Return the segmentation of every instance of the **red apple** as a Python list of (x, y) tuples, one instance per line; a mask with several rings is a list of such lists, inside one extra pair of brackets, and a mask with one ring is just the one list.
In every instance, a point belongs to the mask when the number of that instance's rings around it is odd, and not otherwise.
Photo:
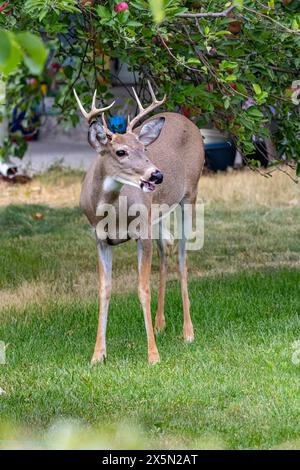
[[(233, 21), (228, 24), (227, 28), (232, 34), (236, 34), (240, 33), (242, 26), (242, 21), (238, 20), (235, 21)], [(233, 13), (229, 13), (226, 15), (228, 18), (232, 18), (234, 20), (236, 19), (236, 17)]]
[(115, 5), (114, 10), (117, 14), (118, 13), (122, 12), (128, 9), (129, 7), (127, 3), (125, 2), (121, 2), (116, 5)]

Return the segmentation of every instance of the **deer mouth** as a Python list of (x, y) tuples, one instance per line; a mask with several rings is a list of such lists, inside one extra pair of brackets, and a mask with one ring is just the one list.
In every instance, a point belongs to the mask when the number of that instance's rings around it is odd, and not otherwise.
[(140, 188), (141, 188), (143, 192), (152, 192), (154, 191), (156, 186), (155, 183), (149, 181), (143, 180), (141, 180), (140, 184)]

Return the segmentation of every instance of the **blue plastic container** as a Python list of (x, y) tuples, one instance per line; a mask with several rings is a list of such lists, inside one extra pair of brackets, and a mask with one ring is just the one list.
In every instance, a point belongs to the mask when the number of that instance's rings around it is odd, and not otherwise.
[(233, 143), (229, 142), (220, 142), (222, 143), (206, 144), (205, 147), (205, 155), (206, 163), (207, 167), (213, 171), (225, 171), (229, 167), (233, 167), (235, 157), (236, 149)]
[(121, 134), (126, 132), (127, 123), (125, 117), (123, 116), (112, 116), (109, 120), (109, 126), (110, 130), (114, 133), (119, 133)]

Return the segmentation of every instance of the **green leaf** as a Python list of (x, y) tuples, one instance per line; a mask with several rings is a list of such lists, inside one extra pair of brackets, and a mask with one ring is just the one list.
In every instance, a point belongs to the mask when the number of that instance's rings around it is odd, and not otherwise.
[(0, 78), (0, 106), (3, 106), (5, 104), (6, 98), (6, 84), (4, 80)]
[(230, 106), (231, 101), (229, 96), (225, 96), (223, 97), (224, 103), (224, 109), (227, 110)]
[(181, 8), (176, 8), (175, 16), (179, 15), (183, 13), (185, 13), (189, 11), (188, 8), (184, 7), (179, 7)]
[(249, 159), (249, 164), (254, 167), (256, 168), (260, 168), (261, 167), (261, 163), (260, 161), (255, 159), (251, 159), (250, 161)]
[(254, 118), (260, 119), (264, 118), (264, 116), (262, 112), (257, 108), (256, 107), (252, 107), (248, 109), (247, 112), (248, 115)]
[(220, 62), (220, 68), (224, 70), (229, 69), (233, 69), (238, 68), (238, 63), (230, 61), (225, 60), (222, 60), (221, 64)]
[(133, 20), (131, 20), (127, 22), (126, 25), (130, 27), (140, 27), (144, 25), (140, 22)]
[(292, 22), (292, 25), (291, 26), (293, 30), (298, 31), (299, 31), (299, 26), (298, 22), (296, 18), (294, 18)]
[(11, 33), (7, 33), (9, 34), (10, 44), (10, 53), (3, 65), (0, 64), (0, 73), (1, 71), (4, 75), (8, 75), (18, 66), (22, 59), (22, 54), (20, 48), (18, 44), (15, 40), (14, 35)]
[(37, 75), (41, 73), (43, 69), (45, 62), (47, 58), (47, 52), (44, 46), (44, 44), (41, 38), (29, 32), (25, 32), (17, 34), (16, 38), (23, 52), (24, 56), (24, 61), (31, 73)]
[(243, 8), (243, 0), (234, 0), (233, 2), (236, 7), (240, 10), (244, 9)]
[(262, 92), (260, 85), (256, 84), (252, 84), (255, 94), (260, 95)]
[(299, 176), (300, 176), (300, 163), (298, 163), (296, 169), (296, 175)]
[(132, 1), (130, 2), (130, 6), (135, 8), (136, 9), (143, 11), (147, 10), (148, 8), (148, 4), (147, 6), (146, 2), (139, 0), (141, 1), (135, 0), (137, 1)]
[(96, 9), (99, 16), (101, 18), (105, 20), (110, 20), (112, 16), (112, 11), (107, 8), (101, 5), (97, 6), (97, 9)]
[(232, 34), (228, 31), (224, 30), (221, 30), (217, 32), (216, 31), (215, 36), (223, 36), (230, 35)]
[(0, 30), (0, 64), (5, 64), (9, 57), (11, 52), (11, 45), (10, 41), (9, 36), (6, 32), (7, 31)]
[(46, 9), (43, 10), (42, 9), (38, 17), (40, 22), (42, 22), (42, 20), (46, 17), (47, 13), (48, 13)]
[(124, 11), (119, 13), (117, 19), (118, 17), (118, 21), (122, 24), (127, 24), (129, 16), (129, 11), (127, 10)]
[(158, 24), (162, 22), (164, 20), (165, 16), (164, 1), (162, 0), (148, 0), (149, 4), (152, 14), (154, 21)]
[(237, 80), (237, 75), (235, 74), (231, 74), (229, 75), (225, 78), (227, 82), (233, 82)]
[(197, 65), (201, 63), (199, 59), (197, 58), (192, 57), (187, 60), (187, 64), (193, 64)]
[(69, 65), (68, 65), (63, 68), (64, 72), (64, 73), (68, 79), (71, 79), (73, 74), (73, 68)]
[(237, 84), (237, 90), (238, 92), (243, 94), (246, 95), (247, 95), (247, 89), (242, 84), (238, 83)]

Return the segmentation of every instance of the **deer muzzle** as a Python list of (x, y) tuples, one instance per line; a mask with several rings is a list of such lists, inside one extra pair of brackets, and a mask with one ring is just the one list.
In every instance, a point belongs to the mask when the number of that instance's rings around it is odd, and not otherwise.
[(161, 184), (163, 181), (163, 174), (158, 170), (154, 170), (156, 171), (152, 172), (150, 178), (147, 180), (141, 180), (140, 186), (143, 191), (146, 192), (151, 192), (155, 190), (156, 185)]

